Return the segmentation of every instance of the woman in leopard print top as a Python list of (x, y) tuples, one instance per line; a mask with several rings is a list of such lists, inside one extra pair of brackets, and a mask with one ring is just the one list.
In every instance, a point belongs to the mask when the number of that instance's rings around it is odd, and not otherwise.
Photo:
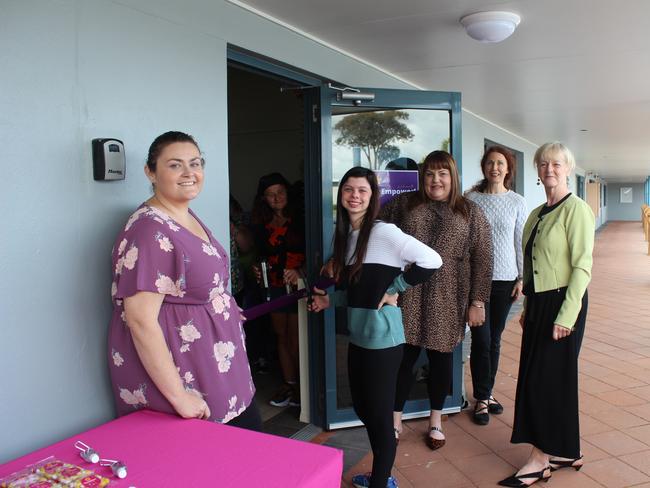
[(414, 382), (413, 367), (423, 346), (426, 350), (429, 361), (428, 393), (431, 405), (430, 428), (427, 443), (431, 449), (441, 448), (445, 441), (441, 428), (441, 419), (443, 404), (451, 386), (453, 349), (464, 339), (465, 325), (482, 326), (485, 319), (484, 305), (489, 299), (491, 286), (493, 259), (490, 226), (479, 206), (462, 196), (456, 163), (450, 154), (443, 151), (434, 151), (425, 158), (420, 175), (420, 190), (395, 197), (381, 210), (380, 219), (395, 224), (403, 230), (439, 252), (444, 265), (426, 282), (403, 293), (400, 300), (403, 312), (406, 342), (397, 388), (394, 417), (396, 436), (401, 432), (401, 418), (404, 405)]

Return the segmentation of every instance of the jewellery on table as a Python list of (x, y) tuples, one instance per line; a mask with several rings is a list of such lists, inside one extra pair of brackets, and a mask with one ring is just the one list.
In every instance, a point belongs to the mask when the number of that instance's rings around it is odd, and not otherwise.
[(105, 466), (110, 467), (114, 475), (118, 478), (122, 479), (127, 476), (127, 471), (126, 464), (120, 461), (116, 460), (105, 459), (101, 459), (99, 462), (100, 466)]
[(75, 442), (74, 447), (80, 451), (80, 457), (87, 462), (94, 464), (100, 460), (99, 455), (95, 450), (83, 442), (79, 440)]

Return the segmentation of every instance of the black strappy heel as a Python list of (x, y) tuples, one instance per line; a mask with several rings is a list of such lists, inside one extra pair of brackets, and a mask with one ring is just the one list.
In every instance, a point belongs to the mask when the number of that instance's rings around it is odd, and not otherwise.
[(481, 425), (487, 425), (489, 422), (489, 407), (488, 400), (477, 400), (475, 406), (473, 414), (473, 420), (476, 424)]
[(493, 414), (498, 415), (502, 414), (504, 409), (502, 405), (492, 396), (488, 399), (488, 410), (490, 414)]
[(567, 468), (573, 468), (578, 472), (582, 467), (584, 463), (576, 464), (579, 461), (583, 460), (583, 454), (580, 457), (573, 459), (566, 460), (552, 459), (549, 460), (550, 466), (551, 471), (556, 471), (560, 469)]
[[(550, 465), (542, 470), (537, 472), (525, 474), (518, 475), (514, 474), (507, 478), (498, 482), (498, 485), (508, 487), (518, 488), (522, 488), (527, 487), (532, 485), (538, 481), (548, 482), (552, 475)], [(522, 481), (524, 479), (533, 479), (532, 483), (528, 484)], [(548, 476), (544, 475), (548, 472)]]

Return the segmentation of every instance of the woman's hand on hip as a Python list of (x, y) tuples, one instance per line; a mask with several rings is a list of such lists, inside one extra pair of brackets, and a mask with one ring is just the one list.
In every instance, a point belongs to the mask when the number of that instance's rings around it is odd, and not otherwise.
[(511, 295), (513, 302), (518, 300), (521, 295), (522, 297), (523, 291), (523, 282), (520, 280), (516, 280), (514, 285), (512, 291)]
[(193, 390), (185, 390), (183, 394), (176, 400), (172, 404), (176, 412), (183, 418), (190, 418), (207, 419), (211, 416), (210, 408), (202, 397), (201, 394)]
[(399, 296), (398, 292), (392, 295), (387, 293), (385, 293), (380, 301), (378, 306), (378, 310), (382, 308), (385, 305), (397, 306)]
[(470, 327), (482, 326), (485, 321), (485, 310), (483, 302), (472, 301), (472, 302), (468, 308), (467, 315), (467, 322)]
[(571, 333), (571, 329), (569, 329), (560, 325), (556, 324), (554, 324), (553, 331), (553, 340), (557, 341), (566, 337), (570, 335)]

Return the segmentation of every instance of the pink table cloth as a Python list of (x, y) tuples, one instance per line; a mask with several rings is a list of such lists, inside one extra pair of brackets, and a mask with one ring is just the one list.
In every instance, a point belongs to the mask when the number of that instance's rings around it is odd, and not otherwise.
[[(245, 430), (200, 420), (187, 420), (154, 411), (140, 410), (0, 466), (0, 478), (19, 470), (30, 464), (49, 456), (87, 468), (111, 479), (111, 487), (163, 488), (207, 487), (316, 488), (340, 487), (343, 462), (343, 453), (333, 448)], [(120, 460), (127, 464), (128, 476), (121, 480), (113, 476), (109, 468), (85, 463), (73, 445), (76, 440), (81, 440), (99, 452), (99, 457)]]

